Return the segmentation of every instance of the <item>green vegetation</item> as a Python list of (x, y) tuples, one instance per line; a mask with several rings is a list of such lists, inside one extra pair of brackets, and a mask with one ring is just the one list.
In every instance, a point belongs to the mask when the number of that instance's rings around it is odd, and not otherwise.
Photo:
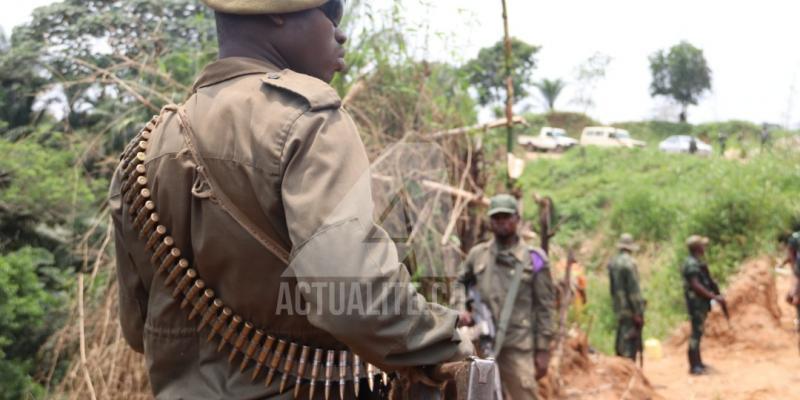
[[(629, 232), (644, 244), (642, 272), (645, 297), (649, 301), (646, 336), (665, 337), (685, 316), (678, 266), (686, 256), (684, 241), (692, 233), (706, 235), (713, 241), (708, 254), (712, 274), (724, 283), (746, 257), (775, 252), (778, 236), (791, 228), (792, 222), (800, 216), (799, 187), (794, 183), (800, 178), (799, 155), (791, 153), (775, 153), (743, 161), (730, 161), (715, 157), (696, 157), (664, 154), (649, 148), (640, 150), (584, 148), (569, 152), (561, 160), (540, 160), (529, 164), (519, 183), (528, 196), (532, 192), (553, 196), (559, 213), (567, 219), (555, 241), (563, 245), (600, 238), (589, 259), (581, 260), (591, 272), (588, 313), (595, 317), (591, 335), (593, 345), (605, 351), (613, 349), (614, 323), (608, 295), (605, 266), (613, 254), (615, 241), (620, 233)], [(526, 218), (533, 218), (534, 209), (528, 208)]]
[(682, 42), (670, 48), (668, 52), (663, 50), (654, 53), (650, 58), (650, 67), (653, 79), (650, 88), (651, 96), (668, 96), (681, 105), (680, 122), (687, 122), (687, 110), (690, 105), (696, 105), (703, 93), (711, 89), (711, 70), (708, 66), (702, 50), (695, 47), (686, 41)]
[[(473, 85), (478, 94), (478, 103), (485, 106), (504, 101), (506, 97), (506, 85), (505, 74), (499, 72), (505, 71), (504, 60), (504, 44), (502, 40), (490, 47), (481, 49), (477, 57), (466, 64), (464, 68), (467, 73), (469, 82)], [(540, 48), (513, 37), (511, 41), (512, 53), (512, 61), (511, 66), (513, 81), (514, 96), (513, 100), (515, 104), (528, 96), (528, 88), (533, 84), (532, 75), (536, 67), (536, 56)]]

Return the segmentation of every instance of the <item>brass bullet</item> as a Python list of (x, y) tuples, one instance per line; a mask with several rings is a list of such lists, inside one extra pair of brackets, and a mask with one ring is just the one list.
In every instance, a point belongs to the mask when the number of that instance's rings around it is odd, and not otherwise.
[(154, 231), (150, 233), (148, 240), (146, 243), (145, 248), (146, 251), (150, 251), (161, 238), (165, 235), (167, 230), (165, 226), (159, 225)]
[(374, 388), (375, 366), (373, 364), (367, 363), (367, 372), (368, 386), (371, 392), (375, 391), (374, 390)]
[(145, 153), (139, 151), (132, 159), (127, 162), (123, 169), (123, 178), (125, 178), (132, 174), (136, 167), (143, 164), (146, 158)]
[[(132, 215), (138, 208), (142, 207), (145, 202), (150, 198), (151, 194), (150, 190), (146, 188), (142, 188), (139, 194), (133, 202), (130, 207), (129, 212)], [(140, 177), (143, 178), (145, 177)]]
[(240, 373), (242, 373), (246, 368), (250, 360), (252, 360), (255, 353), (259, 344), (265, 333), (261, 330), (256, 330), (255, 334), (250, 340), (248, 345), (244, 353), (243, 359), (240, 365)]
[(167, 256), (164, 258), (156, 272), (157, 275), (159, 275), (165, 271), (174, 264), (177, 259), (181, 256), (181, 251), (176, 248), (172, 248)]
[(299, 393), (302, 381), (305, 376), (306, 369), (311, 348), (308, 346), (303, 346), (301, 352), (298, 364), (297, 376), (293, 393), (293, 398), (296, 399), (299, 397)]
[(206, 289), (203, 293), (202, 297), (194, 304), (192, 310), (188, 316), (187, 320), (191, 321), (199, 315), (201, 315), (205, 312), (208, 307), (209, 303), (211, 303), (213, 299), (215, 294), (212, 289)]
[(382, 373), (383, 383), (385, 387), (389, 387), (389, 376), (387, 372), (383, 371)]
[(317, 381), (319, 377), (319, 371), (322, 361), (323, 349), (315, 349), (314, 357), (313, 358), (311, 375), (310, 386), (309, 399), (313, 400), (315, 388)]
[(262, 368), (265, 364), (267, 360), (268, 355), (276, 339), (271, 336), (267, 336), (267, 338), (259, 353), (258, 357), (256, 359), (256, 367), (251, 377), (251, 382), (255, 380)]
[(210, 323), (213, 318), (216, 317), (219, 311), (223, 306), (223, 302), (219, 299), (214, 299), (209, 308), (203, 313), (203, 317), (199, 325), (198, 324), (197, 332), (200, 332), (206, 325)]
[(149, 211), (153, 212), (151, 213), (142, 227), (140, 231), (139, 238), (143, 239), (149, 235), (154, 229), (158, 223), (160, 219), (159, 213), (154, 212), (155, 205), (153, 201), (148, 201), (145, 205), (145, 207), (148, 207), (148, 204), (152, 204), (153, 209)]
[(165, 286), (171, 285), (180, 275), (189, 268), (189, 262), (185, 259), (181, 259), (169, 274), (165, 281)]
[(198, 279), (192, 286), (181, 303), (181, 309), (185, 309), (188, 305), (193, 305), (193, 301), (197, 298), (201, 290), (205, 289), (205, 284), (203, 280)]
[(232, 319), (227, 328), (222, 336), (220, 343), (217, 349), (217, 352), (221, 351), (224, 347), (224, 346), (231, 338), (234, 334), (239, 325), (242, 321), (242, 319), (239, 315), (235, 315)]
[(265, 386), (270, 386), (273, 379), (276, 371), (280, 364), (280, 361), (286, 348), (287, 342), (284, 340), (279, 340), (275, 350), (270, 361), (268, 373), (265, 383)]
[(359, 396), (359, 385), (361, 376), (361, 362), (360, 358), (357, 354), (353, 354), (353, 377), (354, 391), (356, 398)]
[(340, 351), (339, 358), (339, 389), (340, 399), (345, 399), (345, 394), (347, 373), (347, 361), (349, 357), (349, 352), (344, 350)]
[(227, 321), (232, 315), (232, 310), (228, 307), (224, 307), (222, 312), (218, 318), (214, 322), (212, 326), (211, 332), (209, 334), (207, 338), (207, 342), (209, 342), (213, 339), (216, 334), (221, 334), (223, 327)]
[(243, 328), (239, 333), (239, 334), (233, 343), (231, 351), (228, 360), (229, 364), (232, 363), (236, 356), (242, 349), (253, 327), (252, 323), (246, 321)]
[(172, 297), (177, 299), (179, 295), (183, 294), (184, 292), (194, 280), (197, 276), (197, 272), (193, 269), (188, 269), (177, 285), (172, 294)]
[(298, 344), (294, 342), (291, 342), (289, 348), (285, 361), (279, 389), (279, 393), (283, 393), (284, 390), (292, 371), (294, 364), (296, 353), (298, 348)]
[(158, 261), (159, 261), (162, 255), (164, 254), (174, 246), (174, 239), (170, 236), (166, 236), (162, 241), (156, 248), (153, 254), (150, 259), (151, 264), (155, 265), (159, 265)]
[(142, 196), (142, 190), (146, 189), (148, 181), (146, 176), (139, 176), (136, 180), (127, 194), (126, 203), (133, 204), (128, 212), (133, 215), (135, 211), (143, 204), (146, 199), (139, 201), (140, 196)]
[(121, 193), (127, 193), (139, 177), (145, 175), (146, 169), (143, 164), (137, 164), (133, 169), (131, 174), (125, 177), (125, 181), (121, 187)]
[(325, 391), (325, 400), (330, 400), (331, 381), (333, 377), (333, 371), (335, 359), (335, 350), (328, 350), (327, 353), (325, 368), (325, 381), (324, 385)]
[(140, 230), (139, 235), (140, 239), (144, 238), (145, 233), (141, 230), (146, 219), (149, 219), (150, 215), (155, 209), (155, 204), (151, 201), (147, 201), (136, 213), (136, 215), (133, 221), (133, 226), (135, 230)]

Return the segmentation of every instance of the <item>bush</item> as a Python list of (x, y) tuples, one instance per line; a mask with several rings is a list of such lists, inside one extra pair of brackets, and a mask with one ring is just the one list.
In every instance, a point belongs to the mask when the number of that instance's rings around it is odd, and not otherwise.
[[(800, 155), (790, 152), (778, 152), (750, 159), (745, 163), (718, 158), (663, 154), (652, 148), (638, 150), (583, 148), (566, 154), (560, 159), (541, 159), (529, 164), (519, 182), (528, 200), (533, 192), (552, 197), (560, 214), (568, 218), (553, 241), (561, 246), (596, 237), (582, 261), (589, 272), (589, 312), (592, 317), (591, 344), (604, 351), (613, 351), (614, 323), (608, 291), (605, 263), (613, 252), (613, 243), (621, 232), (630, 232), (647, 245), (646, 265), (639, 265), (644, 296), (648, 301), (646, 337), (664, 337), (674, 329), (676, 323), (687, 318), (679, 269), (686, 256), (685, 239), (693, 233), (708, 236), (711, 240), (707, 258), (713, 275), (723, 285), (745, 258), (775, 252), (778, 237), (789, 231), (800, 218), (800, 185)], [(526, 207), (526, 218), (534, 218), (536, 207)]]
[(64, 275), (53, 269), (53, 256), (47, 250), (25, 247), (15, 252), (0, 256), (0, 356), (4, 360), (0, 365), (0, 387), (5, 388), (0, 395), (0, 399), (18, 399), (24, 395), (41, 393), (41, 387), (30, 378), (33, 373), (33, 356), (45, 340), (59, 326), (58, 322), (65, 295), (61, 292)]
[(614, 206), (611, 216), (611, 226), (615, 236), (625, 232), (632, 234), (638, 240), (657, 241), (669, 239), (673, 231), (676, 215), (675, 208), (658, 198), (650, 189), (639, 189), (622, 194), (621, 198)]

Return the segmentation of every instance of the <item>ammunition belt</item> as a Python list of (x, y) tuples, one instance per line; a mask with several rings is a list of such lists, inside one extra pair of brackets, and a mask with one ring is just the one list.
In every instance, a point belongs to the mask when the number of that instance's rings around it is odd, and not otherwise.
[(370, 390), (374, 390), (377, 377), (379, 384), (388, 385), (390, 376), (373, 365), (362, 361), (358, 355), (346, 350), (325, 350), (278, 338), (256, 328), (252, 322), (246, 321), (223, 302), (199, 275), (175, 244), (175, 240), (169, 235), (170, 231), (160, 220), (146, 174), (145, 155), (152, 133), (161, 116), (155, 116), (122, 152), (120, 166), (123, 213), (127, 212), (133, 227), (139, 231), (139, 238), (145, 241), (145, 249), (150, 255), (150, 262), (156, 269), (156, 275), (163, 277), (165, 286), (173, 288), (172, 295), (188, 313), (188, 321), (197, 320), (197, 332), (208, 330), (207, 341), (217, 341), (217, 352), (230, 345), (229, 363), (233, 363), (238, 355), (242, 355), (239, 371), (243, 373), (255, 362), (250, 381), (255, 381), (266, 366), (265, 386), (269, 386), (277, 374), (281, 375), (279, 392), (283, 393), (288, 383), (295, 383), (293, 398), (297, 398), (302, 384), (309, 383), (309, 398), (314, 398), (315, 388), (324, 387), (325, 399), (329, 399), (332, 387), (338, 384), (340, 397), (344, 398), (346, 384), (351, 381), (357, 397), (361, 379), (367, 379)]

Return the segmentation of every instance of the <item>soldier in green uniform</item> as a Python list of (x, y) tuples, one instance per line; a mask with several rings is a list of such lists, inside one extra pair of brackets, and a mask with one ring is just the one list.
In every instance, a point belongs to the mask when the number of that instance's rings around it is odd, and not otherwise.
[[(797, 308), (797, 313), (796, 328), (799, 336), (800, 334), (800, 257), (798, 257), (798, 252), (800, 252), (800, 231), (795, 231), (787, 239), (787, 256), (781, 265), (790, 264), (794, 273), (796, 279), (794, 287), (786, 296), (786, 301)], [(798, 338), (798, 346), (800, 349), (800, 335)]]
[(706, 317), (711, 308), (712, 300), (724, 305), (726, 300), (719, 292), (719, 288), (712, 278), (705, 260), (705, 251), (710, 239), (697, 235), (691, 235), (686, 242), (690, 254), (685, 261), (681, 271), (684, 288), (684, 294), (691, 323), (691, 335), (689, 341), (688, 358), (690, 366), (690, 374), (699, 375), (706, 373), (708, 368), (702, 361), (701, 350), (701, 341), (703, 334)]
[(491, 198), (489, 211), (490, 223), (493, 239), (473, 247), (461, 267), (453, 294), (452, 303), (461, 313), (460, 324), (469, 325), (474, 317), (467, 311), (467, 288), (475, 288), (493, 315), (497, 333), (492, 346), (492, 355), (496, 357), (506, 400), (525, 400), (537, 398), (537, 380), (546, 375), (550, 356), (550, 345), (554, 334), (553, 315), (555, 304), (555, 291), (546, 255), (541, 250), (525, 244), (516, 231), (520, 220), (516, 199), (509, 195), (502, 194)]
[(463, 359), (473, 352), (470, 340), (462, 340), (457, 330), (458, 312), (428, 301), (416, 291), (391, 239), (373, 220), (370, 163), (356, 127), (329, 81), (344, 68), (344, 33), (338, 28), (343, 12), (343, 0), (204, 0), (216, 13), (220, 58), (205, 67), (183, 104), (166, 106), (126, 148), (111, 183), (109, 204), (114, 223), (122, 334), (134, 350), (143, 353), (155, 399), (224, 399), (354, 398), (382, 376), (379, 370), (412, 375), (429, 371), (425, 366)]
[(645, 303), (641, 295), (638, 268), (631, 254), (639, 249), (632, 236), (626, 233), (621, 235), (618, 245), (619, 252), (608, 265), (609, 280), (614, 312), (618, 322), (616, 337), (616, 355), (635, 360), (641, 338), (641, 334), (644, 323), (644, 313)]

